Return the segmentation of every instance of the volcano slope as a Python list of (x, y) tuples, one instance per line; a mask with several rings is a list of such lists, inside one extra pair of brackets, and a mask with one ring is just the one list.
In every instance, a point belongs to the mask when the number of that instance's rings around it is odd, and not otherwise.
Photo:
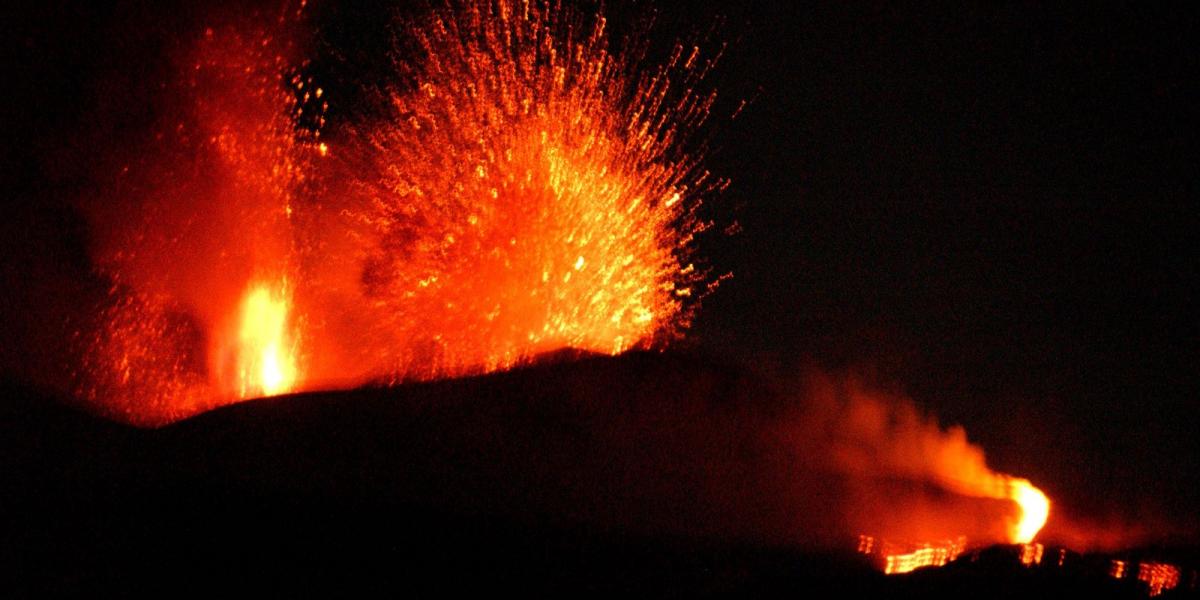
[[(751, 369), (696, 355), (646, 352), (614, 357), (561, 357), (504, 373), (437, 382), (269, 398), (232, 405), (158, 429), (135, 429), (84, 414), (17, 384), (5, 384), (0, 416), (1, 561), (6, 589), (28, 592), (260, 589), (281, 592), (508, 591), (657, 595), (922, 593), (942, 590), (940, 579), (886, 578), (852, 553), (852, 533), (842, 520), (851, 482), (829, 470), (778, 426), (796, 418), (790, 392)], [(1013, 569), (968, 579), (980, 592), (1015, 593), (1035, 584)]]

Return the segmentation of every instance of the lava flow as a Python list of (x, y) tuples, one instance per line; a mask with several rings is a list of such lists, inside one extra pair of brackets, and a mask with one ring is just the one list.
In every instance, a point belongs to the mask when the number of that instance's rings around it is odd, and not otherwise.
[(961, 554), (967, 540), (975, 544), (1027, 544), (1033, 540), (1049, 518), (1050, 500), (1028, 480), (996, 472), (988, 466), (983, 449), (969, 442), (963, 427), (944, 428), (908, 399), (869, 388), (853, 377), (838, 377), (818, 372), (810, 377), (807, 412), (797, 430), (806, 432), (802, 447), (830, 453), (833, 469), (851, 477), (858, 493), (846, 506), (846, 519), (860, 531), (870, 533), (860, 539), (859, 552), (887, 557), (882, 566), (888, 573), (944, 563)]

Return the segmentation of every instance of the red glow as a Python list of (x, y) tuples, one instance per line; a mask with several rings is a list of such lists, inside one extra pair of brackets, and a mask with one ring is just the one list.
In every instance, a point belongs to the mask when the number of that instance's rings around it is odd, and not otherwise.
[(713, 98), (690, 91), (707, 68), (692, 48), (678, 48), (665, 67), (642, 74), (637, 55), (617, 55), (609, 49), (604, 18), (586, 18), (553, 2), (501, 3), (442, 9), (406, 28), (416, 45), (416, 60), (399, 65), (405, 81), (388, 93), (389, 119), (362, 133), (365, 144), (338, 150), (352, 170), (355, 190), (345, 210), (366, 241), (359, 251), (366, 257), (359, 284), (373, 311), (373, 359), (394, 379), (434, 377), (500, 369), (541, 353), (568, 347), (611, 355), (671, 337), (688, 323), (688, 299), (705, 291), (702, 274), (689, 259), (691, 239), (700, 227), (691, 214), (699, 196), (723, 185), (701, 170), (695, 157), (679, 151), (682, 142), (705, 118)]
[(1160, 595), (1163, 591), (1173, 589), (1179, 584), (1180, 576), (1180, 571), (1178, 567), (1169, 564), (1153, 562), (1143, 562), (1138, 565), (1138, 579), (1146, 583), (1149, 587), (1150, 595), (1155, 596)]
[(870, 556), (875, 556), (882, 561), (881, 566), (884, 573), (889, 575), (908, 573), (922, 567), (942, 566), (956, 559), (966, 549), (967, 541), (965, 537), (929, 543), (907, 544), (878, 539), (868, 535), (859, 535), (858, 552)]
[(714, 97), (695, 91), (710, 66), (695, 47), (678, 47), (663, 67), (646, 69), (641, 52), (611, 52), (605, 22), (548, 1), (523, 4), (476, 2), (438, 9), (404, 27), (403, 35), (415, 42), (411, 59), (397, 65), (399, 80), (386, 94), (384, 113), (335, 140), (321, 136), (331, 94), (295, 72), (302, 63), (297, 20), (260, 15), (206, 28), (177, 52), (178, 78), (166, 84), (155, 138), (133, 150), (111, 194), (83, 204), (96, 228), (95, 261), (116, 286), (94, 332), (80, 332), (89, 359), (77, 372), (79, 394), (98, 409), (135, 423), (156, 425), (238, 399), (369, 380), (432, 378), (506, 368), (542, 353), (568, 347), (609, 354), (671, 340), (690, 322), (690, 305), (713, 285), (691, 257), (692, 238), (704, 228), (693, 216), (700, 197), (726, 185), (703, 170), (686, 140), (705, 120)]

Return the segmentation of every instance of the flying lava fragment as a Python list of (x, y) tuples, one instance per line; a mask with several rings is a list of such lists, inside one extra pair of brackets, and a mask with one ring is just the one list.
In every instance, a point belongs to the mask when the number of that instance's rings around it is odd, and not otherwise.
[(556, 2), (471, 2), (440, 8), (404, 28), (413, 45), (397, 65), (401, 81), (384, 93), (385, 118), (355, 131), (362, 138), (337, 151), (353, 174), (355, 194), (348, 210), (365, 240), (358, 282), (365, 305), (375, 306), (373, 359), (394, 379), (427, 378), (500, 369), (545, 352), (568, 348), (611, 354), (671, 338), (688, 324), (691, 301), (706, 291), (705, 273), (691, 254), (695, 236), (703, 227), (693, 214), (701, 198), (726, 185), (703, 170), (689, 138), (706, 120), (715, 95), (700, 93), (698, 84), (713, 63), (693, 47), (677, 46), (661, 67), (647, 69), (637, 45), (614, 51), (603, 16), (585, 16)]

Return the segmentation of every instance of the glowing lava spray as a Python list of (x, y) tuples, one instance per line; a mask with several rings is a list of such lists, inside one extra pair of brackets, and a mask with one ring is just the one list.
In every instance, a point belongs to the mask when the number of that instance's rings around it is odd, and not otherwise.
[(705, 273), (690, 257), (694, 236), (705, 227), (694, 216), (700, 198), (726, 185), (700, 168), (698, 147), (687, 152), (691, 136), (706, 119), (715, 95), (698, 93), (697, 85), (713, 65), (696, 47), (677, 46), (660, 68), (644, 69), (645, 51), (635, 38), (618, 51), (609, 43), (604, 16), (586, 16), (556, 1), (454, 3), (404, 27), (413, 44), (399, 64), (401, 83), (382, 94), (387, 118), (360, 131), (361, 146), (331, 150), (344, 157), (355, 176), (353, 213), (368, 242), (359, 282), (368, 305), (378, 308), (372, 328), (380, 336), (371, 352), (391, 376), (425, 378), (499, 369), (541, 353), (567, 347), (608, 354), (670, 338), (689, 323), (689, 300), (706, 292)]
[(96, 328), (78, 333), (85, 356), (76, 393), (105, 412), (143, 425), (167, 422), (238, 399), (324, 386), (442, 377), (497, 370), (563, 347), (610, 354), (674, 339), (689, 323), (694, 301), (715, 284), (692, 254), (695, 236), (707, 227), (694, 214), (700, 199), (726, 186), (699, 165), (704, 145), (691, 137), (703, 126), (715, 97), (698, 89), (713, 63), (694, 46), (676, 45), (659, 67), (649, 69), (644, 31), (610, 44), (606, 21), (549, 0), (450, 3), (400, 27), (411, 47), (397, 57), (397, 76), (371, 117), (341, 122), (336, 136), (321, 137), (329, 94), (299, 73), (294, 19), (265, 15), (201, 29), (179, 52), (152, 140), (134, 149), (112, 192), (84, 205), (97, 231), (96, 264), (113, 285)]

